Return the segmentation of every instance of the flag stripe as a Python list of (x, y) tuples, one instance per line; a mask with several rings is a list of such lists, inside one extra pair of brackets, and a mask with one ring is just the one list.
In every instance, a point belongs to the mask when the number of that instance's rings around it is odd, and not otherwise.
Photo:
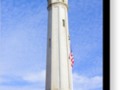
[(74, 57), (72, 53), (73, 52), (70, 52), (70, 56), (69, 56), (71, 63), (71, 67), (73, 67), (74, 61)]

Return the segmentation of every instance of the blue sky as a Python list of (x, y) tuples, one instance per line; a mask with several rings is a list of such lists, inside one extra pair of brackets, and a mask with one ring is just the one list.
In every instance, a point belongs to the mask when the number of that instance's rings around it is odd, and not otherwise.
[[(0, 90), (44, 90), (45, 86), (45, 77), (46, 61), (46, 57), (47, 23), (48, 15), (47, 8), (47, 0), (0, 0), (1, 9), (0, 10)], [(75, 63), (73, 69), (73, 78), (74, 90), (102, 90), (102, 64), (103, 66), (102, 59), (102, 0), (69, 0), (69, 13), (68, 11), (69, 19), (69, 28), (71, 39), (72, 50), (74, 55), (75, 61)]]

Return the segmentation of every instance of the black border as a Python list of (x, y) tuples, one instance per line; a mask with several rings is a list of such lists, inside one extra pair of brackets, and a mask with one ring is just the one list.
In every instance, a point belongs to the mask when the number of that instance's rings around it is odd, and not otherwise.
[(103, 90), (110, 90), (110, 0), (103, 0)]

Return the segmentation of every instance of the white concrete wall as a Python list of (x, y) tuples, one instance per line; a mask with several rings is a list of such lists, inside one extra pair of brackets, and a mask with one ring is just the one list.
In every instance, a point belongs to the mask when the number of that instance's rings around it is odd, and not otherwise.
[[(69, 80), (68, 65), (68, 56), (69, 58), (68, 53), (67, 40), (67, 36), (66, 23), (67, 25), (65, 16), (66, 10), (65, 12), (65, 7), (62, 7), (61, 5), (60, 10), (60, 18), (59, 16), (60, 22), (60, 46), (61, 54), (60, 52), (61, 58), (60, 62), (61, 61), (60, 63), (61, 67), (61, 87), (66, 89), (69, 88), (69, 84), (68, 80)], [(65, 26), (63, 26), (63, 20), (62, 22), (63, 18), (65, 21)]]
[[(49, 7), (48, 11), (49, 10), (48, 14), (49, 18), (48, 23), (48, 37), (47, 54), (47, 65), (46, 82), (46, 90), (72, 90), (72, 83), (71, 68), (72, 70), (70, 63), (69, 57), (70, 51), (70, 42), (68, 36), (69, 38), (68, 23), (68, 16), (67, 7), (63, 4), (61, 4), (57, 3), (59, 4), (55, 4), (50, 7)], [(63, 25), (63, 18), (65, 21), (65, 28)], [(51, 39), (51, 46), (50, 44), (50, 40), (48, 39)], [(56, 0), (51, 0), (54, 1), (58, 1)]]
[(59, 43), (59, 22), (58, 18), (59, 14), (59, 7), (57, 6), (53, 7), (52, 8), (52, 12), (53, 10), (52, 17), (52, 24), (51, 22), (52, 26), (52, 37), (51, 35), (52, 41), (52, 88), (55, 89), (59, 88), (59, 57), (60, 59), (59, 52), (59, 46), (60, 48)]

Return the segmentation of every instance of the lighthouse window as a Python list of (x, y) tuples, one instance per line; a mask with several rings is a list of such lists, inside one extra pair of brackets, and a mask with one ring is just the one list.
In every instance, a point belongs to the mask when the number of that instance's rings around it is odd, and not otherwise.
[(63, 18), (62, 22), (63, 20), (63, 25), (65, 28), (65, 20)]
[(51, 47), (51, 39), (49, 37), (49, 47)]
[(69, 41), (70, 40), (70, 36), (68, 36)]

